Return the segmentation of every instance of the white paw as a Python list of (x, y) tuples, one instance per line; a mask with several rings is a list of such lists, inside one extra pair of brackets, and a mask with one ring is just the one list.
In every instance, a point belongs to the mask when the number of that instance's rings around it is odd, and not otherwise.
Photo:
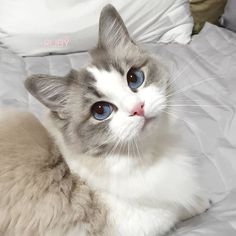
[(211, 202), (208, 198), (204, 197), (196, 197), (195, 201), (192, 207), (188, 208), (189, 209), (184, 208), (184, 210), (182, 207), (180, 215), (180, 220), (183, 221), (191, 218), (197, 215), (199, 215), (205, 212), (210, 208)]
[(196, 215), (198, 215), (208, 210), (209, 209), (211, 204), (210, 203), (210, 202), (209, 198), (203, 197), (204, 198), (198, 197), (196, 201), (196, 203), (195, 207), (193, 211), (193, 216)]

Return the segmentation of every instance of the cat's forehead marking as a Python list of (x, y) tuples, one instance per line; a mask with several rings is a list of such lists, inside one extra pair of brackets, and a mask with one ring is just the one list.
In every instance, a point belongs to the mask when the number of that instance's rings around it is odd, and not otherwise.
[[(102, 96), (102, 95), (96, 88), (95, 83), (96, 81), (94, 77), (90, 72), (85, 69), (82, 69), (82, 70), (78, 72), (74, 72), (75, 75), (73, 75), (77, 78), (76, 82), (80, 85), (79, 86), (83, 95), (81, 96), (85, 99), (84, 100), (88, 101), (95, 97), (96, 98), (101, 98)], [(77, 93), (77, 90), (74, 92)]]
[(112, 99), (115, 99), (122, 96), (129, 91), (126, 82), (123, 77), (119, 72), (114, 69), (109, 71), (102, 69), (101, 70), (95, 66), (91, 66), (86, 69), (92, 74), (95, 79), (95, 85), (98, 91), (102, 93), (106, 96)]

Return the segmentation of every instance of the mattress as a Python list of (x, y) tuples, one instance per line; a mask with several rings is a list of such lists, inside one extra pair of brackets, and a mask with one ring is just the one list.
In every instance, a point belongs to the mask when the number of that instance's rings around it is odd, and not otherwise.
[[(192, 42), (188, 45), (169, 44), (165, 45), (160, 44), (144, 45), (147, 49), (165, 60), (169, 68), (171, 76), (171, 83), (175, 88), (175, 106), (173, 115), (178, 117), (178, 124), (182, 129), (181, 136), (187, 147), (198, 161), (201, 168), (201, 175), (205, 185), (209, 191), (212, 202), (211, 208), (207, 212), (179, 224), (169, 235), (176, 236), (191, 236), (202, 235), (209, 236), (236, 235), (236, 117), (235, 113), (236, 103), (236, 34), (226, 30), (207, 23), (200, 34), (194, 36)], [(90, 57), (87, 53), (77, 53), (65, 55), (53, 55), (42, 57), (30, 57), (22, 58), (6, 49), (0, 48), (0, 108), (7, 108), (11, 107), (31, 111), (40, 118), (43, 112), (43, 106), (27, 93), (23, 86), (23, 82), (27, 76), (40, 73), (58, 75), (63, 76), (72, 69), (78, 69), (85, 65)]]

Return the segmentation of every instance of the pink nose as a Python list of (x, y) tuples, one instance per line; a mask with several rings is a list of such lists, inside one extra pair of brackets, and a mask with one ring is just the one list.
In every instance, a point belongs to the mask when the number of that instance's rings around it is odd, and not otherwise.
[(136, 104), (133, 108), (130, 113), (131, 115), (132, 116), (136, 115), (140, 116), (144, 116), (144, 103), (140, 103)]

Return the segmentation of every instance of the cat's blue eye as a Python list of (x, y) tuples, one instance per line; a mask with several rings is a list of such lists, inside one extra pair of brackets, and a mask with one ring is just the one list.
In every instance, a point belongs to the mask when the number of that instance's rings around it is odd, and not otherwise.
[(127, 74), (127, 78), (128, 86), (133, 90), (135, 90), (143, 84), (144, 80), (144, 73), (139, 69), (135, 68), (131, 68), (128, 72)]
[(104, 120), (110, 116), (113, 110), (113, 108), (111, 104), (107, 102), (99, 102), (95, 103), (92, 107), (91, 110), (93, 116), (96, 120), (100, 120), (100, 121)]

